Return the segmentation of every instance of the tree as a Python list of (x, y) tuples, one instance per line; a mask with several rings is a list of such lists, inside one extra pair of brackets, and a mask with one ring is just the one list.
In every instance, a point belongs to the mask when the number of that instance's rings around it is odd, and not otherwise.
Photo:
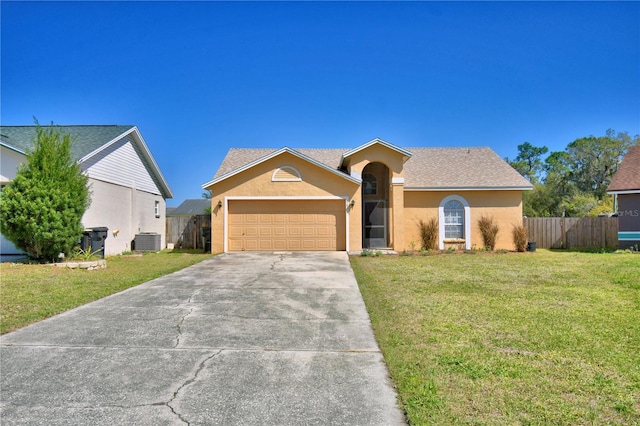
[(542, 158), (541, 157), (548, 152), (548, 148), (546, 146), (540, 147), (536, 147), (527, 141), (517, 146), (518, 154), (514, 161), (509, 161), (510, 165), (531, 182), (535, 183), (540, 181), (540, 175), (544, 170)]
[(570, 178), (581, 192), (591, 193), (601, 200), (606, 193), (606, 189), (617, 170), (619, 164), (629, 147), (638, 143), (638, 135), (633, 139), (625, 132), (617, 133), (610, 128), (603, 137), (597, 137), (591, 136), (575, 140), (567, 146), (566, 151), (569, 157), (569, 166), (571, 170)]
[(591, 216), (612, 211), (612, 203), (606, 194), (606, 190), (622, 158), (630, 146), (640, 145), (640, 136), (631, 137), (625, 132), (619, 132), (609, 129), (604, 137), (591, 136), (577, 139), (569, 144), (564, 151), (551, 152), (543, 162), (541, 157), (548, 151), (546, 147), (538, 148), (526, 142), (518, 146), (519, 153), (515, 160), (508, 162), (533, 184), (533, 190), (523, 193), (523, 213), (527, 216)]
[(27, 162), (19, 167), (15, 179), (4, 188), (0, 197), (0, 231), (20, 249), (24, 250), (32, 259), (54, 261), (60, 253), (68, 254), (77, 243), (83, 231), (81, 220), (90, 203), (90, 193), (87, 185), (88, 179), (83, 173), (80, 167), (71, 157), (71, 137), (53, 126), (41, 127), (36, 120), (36, 134), (33, 150), (26, 153)]

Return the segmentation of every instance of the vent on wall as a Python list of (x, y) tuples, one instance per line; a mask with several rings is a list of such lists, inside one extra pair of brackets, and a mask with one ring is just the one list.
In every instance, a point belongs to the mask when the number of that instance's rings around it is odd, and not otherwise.
[(134, 244), (134, 250), (139, 251), (161, 251), (161, 235), (157, 233), (141, 233), (135, 235)]
[(272, 182), (300, 182), (302, 179), (299, 171), (295, 168), (291, 166), (282, 166), (274, 171), (272, 175)]

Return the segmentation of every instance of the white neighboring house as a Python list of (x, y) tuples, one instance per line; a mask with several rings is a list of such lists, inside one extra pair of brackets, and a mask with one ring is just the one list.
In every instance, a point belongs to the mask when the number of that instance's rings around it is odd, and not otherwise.
[[(84, 228), (105, 227), (109, 229), (105, 245), (105, 255), (113, 255), (132, 250), (132, 242), (138, 233), (156, 233), (161, 235), (161, 247), (166, 247), (165, 222), (166, 199), (174, 197), (170, 189), (141, 134), (136, 126), (102, 125), (87, 125), (83, 126), (56, 126), (61, 132), (70, 134), (72, 138), (72, 157), (76, 159), (89, 179), (89, 186), (91, 193), (91, 204), (82, 218)], [(36, 132), (36, 126), (0, 126), (1, 170), (0, 183), (4, 186), (15, 177), (18, 165), (26, 160), (26, 152), (33, 148)], [(0, 252), (3, 256), (21, 253), (2, 235)]]

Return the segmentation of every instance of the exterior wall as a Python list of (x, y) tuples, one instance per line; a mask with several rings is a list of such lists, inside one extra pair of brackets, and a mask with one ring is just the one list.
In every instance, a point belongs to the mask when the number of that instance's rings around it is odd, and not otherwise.
[(421, 244), (419, 235), (418, 224), (419, 219), (427, 220), (433, 217), (438, 218), (440, 204), (445, 197), (454, 195), (463, 198), (468, 202), (470, 209), (471, 238), (470, 247), (479, 249), (484, 246), (477, 222), (483, 215), (492, 216), (499, 227), (497, 238), (496, 249), (502, 249), (515, 250), (511, 233), (513, 226), (522, 224), (522, 191), (404, 191), (404, 225), (405, 242), (402, 247), (393, 247), (397, 250), (404, 250), (419, 249)]
[[(81, 220), (85, 228), (101, 227), (105, 226), (109, 228), (108, 236), (105, 242), (105, 255), (114, 255), (131, 250), (131, 243), (137, 233), (144, 232), (153, 232), (161, 234), (161, 247), (165, 247), (166, 243), (165, 226), (165, 220), (166, 203), (162, 196), (93, 179), (89, 179), (89, 183), (92, 194), (92, 203)], [(159, 202), (159, 218), (155, 214), (155, 201)]]
[(633, 194), (618, 194), (618, 234), (619, 246), (621, 249), (634, 248), (636, 251), (640, 245), (640, 193)]
[(18, 166), (22, 163), (26, 161), (26, 157), (19, 153), (2, 146), (0, 149), (0, 183), (6, 183), (13, 180), (15, 178)]
[[(355, 199), (358, 207), (360, 196), (360, 186), (293, 155), (288, 153), (284, 153), (276, 157), (268, 160), (238, 174), (206, 188), (212, 192), (212, 252), (224, 252), (224, 219), (225, 215), (224, 206), (225, 197), (289, 197), (293, 199), (303, 197), (318, 197), (339, 196), (349, 200)], [(301, 181), (283, 181), (273, 182), (272, 178), (274, 171), (285, 166), (293, 167), (300, 172)], [(357, 223), (361, 223), (359, 217), (360, 213), (359, 208), (357, 212), (349, 212), (350, 231), (354, 229), (352, 223), (358, 217)], [(218, 207), (218, 201), (222, 201), (223, 207)], [(350, 247), (354, 243), (350, 240)]]

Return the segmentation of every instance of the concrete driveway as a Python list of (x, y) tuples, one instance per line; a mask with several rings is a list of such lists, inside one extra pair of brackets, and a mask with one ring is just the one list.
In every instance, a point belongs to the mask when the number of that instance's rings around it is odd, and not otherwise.
[(342, 252), (298, 253), (236, 253), (223, 255), (0, 337), (0, 424), (81, 425), (234, 425), (405, 425), (405, 417), (400, 409), (346, 254)]

